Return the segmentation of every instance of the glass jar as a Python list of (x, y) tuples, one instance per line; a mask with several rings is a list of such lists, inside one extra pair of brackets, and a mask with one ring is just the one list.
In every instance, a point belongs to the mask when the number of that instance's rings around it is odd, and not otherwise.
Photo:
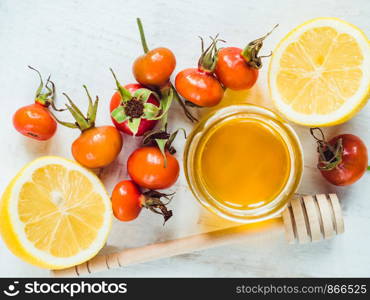
[[(243, 223), (250, 223), (265, 220), (279, 215), (284, 209), (288, 201), (293, 195), (298, 187), (301, 180), (303, 167), (303, 160), (302, 147), (297, 135), (291, 126), (275, 113), (265, 108), (259, 106), (248, 104), (238, 104), (221, 108), (208, 114), (197, 124), (188, 138), (184, 153), (184, 168), (187, 181), (192, 192), (198, 201), (205, 207), (217, 215), (232, 221)], [(286, 178), (281, 186), (271, 198), (256, 205), (243, 206), (226, 203), (221, 199), (215, 191), (211, 189), (203, 173), (205, 169), (204, 165), (207, 158), (205, 155), (207, 147), (216, 147), (216, 144), (209, 143), (210, 139), (214, 134), (217, 129), (228, 123), (239, 120), (259, 124), (279, 137), (284, 145), (289, 166), (286, 173)], [(225, 175), (222, 166), (217, 171), (213, 171), (211, 176), (216, 179), (217, 184), (222, 183)], [(230, 149), (230, 153), (223, 157), (217, 158), (218, 162), (223, 161), (227, 163), (229, 155), (233, 155), (233, 149)], [(258, 187), (270, 182), (258, 182), (256, 193), (264, 190)], [(271, 155), (275, 155), (273, 147), (264, 151), (272, 151)], [(253, 172), (246, 168), (245, 172)], [(245, 191), (245, 186), (239, 188)], [(233, 178), (227, 178), (228, 181), (233, 180)], [(212, 164), (212, 160), (206, 164)], [(217, 178), (218, 174), (223, 177)], [(222, 147), (226, 145), (219, 145)]]

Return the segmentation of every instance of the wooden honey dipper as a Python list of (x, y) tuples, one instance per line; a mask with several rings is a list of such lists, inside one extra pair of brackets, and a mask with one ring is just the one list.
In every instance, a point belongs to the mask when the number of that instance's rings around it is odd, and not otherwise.
[[(248, 225), (240, 225), (229, 228), (158, 243), (136, 248), (125, 249), (113, 254), (99, 255), (86, 262), (76, 266), (62, 270), (54, 270), (53, 275), (59, 277), (73, 277), (111, 269), (187, 253), (239, 241), (253, 234), (260, 234), (262, 230), (257, 230), (256, 227), (248, 228)], [(282, 219), (285, 231), (285, 235), (289, 243), (301, 243), (314, 242), (333, 237), (344, 232), (344, 224), (339, 201), (336, 194), (319, 194), (315, 195), (301, 196), (290, 201), (287, 207), (282, 214)], [(281, 228), (281, 218), (272, 220), (274, 224)]]

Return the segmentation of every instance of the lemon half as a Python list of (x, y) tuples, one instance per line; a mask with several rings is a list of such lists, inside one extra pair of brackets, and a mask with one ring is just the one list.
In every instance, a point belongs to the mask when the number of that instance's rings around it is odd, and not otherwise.
[(92, 172), (73, 162), (63, 158), (50, 156), (37, 159), (26, 165), (9, 184), (2, 197), (0, 207), (0, 232), (5, 243), (13, 253), (25, 261), (37, 266), (50, 269), (61, 269), (81, 263), (93, 257), (104, 246), (111, 226), (112, 216), (110, 199), (102, 183)]
[(327, 126), (342, 123), (348, 120), (365, 105), (369, 97), (370, 85), (370, 50), (369, 41), (364, 33), (354, 26), (339, 19), (333, 18), (318, 18), (309, 21), (299, 26), (288, 34), (278, 45), (274, 51), (269, 68), (269, 84), (271, 96), (276, 108), (291, 121), (308, 126)]

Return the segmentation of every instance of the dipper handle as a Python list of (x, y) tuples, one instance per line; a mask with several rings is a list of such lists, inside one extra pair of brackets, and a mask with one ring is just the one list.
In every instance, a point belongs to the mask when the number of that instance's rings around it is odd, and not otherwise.
[(321, 194), (312, 196), (303, 196), (292, 200), (282, 215), (283, 219), (279, 218), (273, 219), (259, 223), (236, 226), (229, 228), (190, 236), (173, 240), (166, 241), (141, 247), (126, 249), (120, 251), (116, 253), (105, 255), (99, 255), (86, 262), (76, 266), (62, 270), (54, 270), (53, 275), (59, 277), (73, 277), (130, 265), (201, 250), (244, 240), (253, 236), (257, 236), (266, 231), (280, 231), (284, 226), (286, 236), (289, 242), (293, 244), (297, 239), (299, 243), (311, 242), (329, 238), (333, 236), (344, 232), (343, 220), (339, 203), (337, 196), (334, 194), (325, 195)]

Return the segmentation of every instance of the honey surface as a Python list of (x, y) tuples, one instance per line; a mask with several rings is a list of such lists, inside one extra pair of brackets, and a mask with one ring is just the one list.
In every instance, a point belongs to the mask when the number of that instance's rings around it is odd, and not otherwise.
[(226, 206), (238, 209), (252, 209), (262, 206), (271, 201), (279, 194), (285, 185), (288, 178), (291, 164), (288, 151), (285, 143), (279, 134), (269, 125), (254, 119), (238, 118), (224, 121), (214, 127), (205, 137), (203, 144), (200, 148), (201, 152), (199, 166), (201, 178), (208, 192), (219, 202)]

